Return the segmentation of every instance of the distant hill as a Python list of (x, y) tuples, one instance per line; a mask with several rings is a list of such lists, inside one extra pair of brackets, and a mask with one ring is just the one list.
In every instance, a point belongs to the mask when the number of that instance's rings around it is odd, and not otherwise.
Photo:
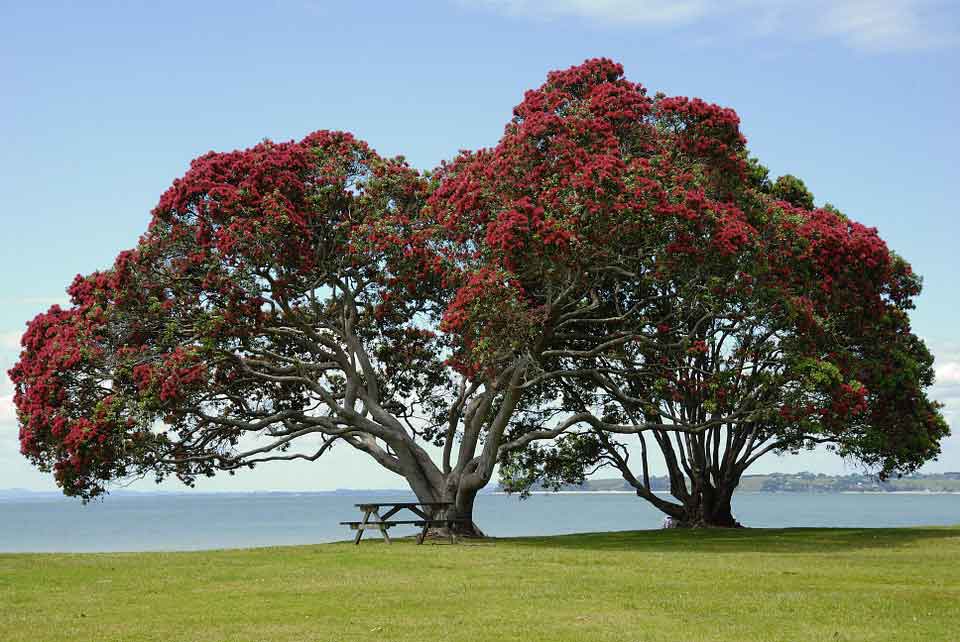
[[(789, 492), (812, 493), (862, 492), (960, 492), (960, 472), (950, 472), (939, 474), (917, 474), (881, 482), (875, 476), (859, 474), (836, 476), (804, 472), (795, 474), (776, 473), (761, 475), (744, 475), (737, 490), (741, 492)], [(119, 489), (112, 491), (111, 495), (118, 496), (227, 495), (298, 495), (302, 494), (382, 496), (409, 496), (411, 491), (404, 489), (352, 489), (342, 488), (328, 491), (268, 491), (139, 490)], [(564, 485), (558, 489), (536, 486), (532, 490), (536, 492), (566, 491), (589, 492), (634, 492), (633, 488), (620, 478), (592, 479), (581, 485)], [(0, 500), (27, 499), (66, 499), (59, 491), (36, 491), (20, 488), (0, 489)], [(654, 491), (669, 491), (669, 480), (667, 476), (650, 478)], [(482, 492), (502, 492), (499, 486), (490, 486)]]
[(10, 488), (8, 489), (0, 489), (0, 500), (8, 499), (29, 498), (52, 498), (62, 496), (62, 493), (55, 491), (37, 491), (21, 488)]
[[(857, 474), (837, 476), (804, 472), (795, 474), (776, 473), (760, 475), (744, 475), (737, 490), (741, 492), (791, 492), (814, 493), (859, 492), (960, 492), (960, 472), (950, 472), (939, 474), (917, 474), (881, 482), (873, 475)], [(565, 485), (556, 489), (537, 485), (532, 491), (551, 491), (610, 492), (621, 491), (632, 492), (633, 488), (621, 478), (589, 480), (583, 485)], [(654, 491), (669, 491), (669, 477), (651, 477), (651, 484)]]
[[(273, 495), (285, 496), (310, 494), (325, 495), (360, 496), (367, 497), (373, 494), (378, 496), (389, 497), (397, 496), (404, 497), (413, 496), (409, 489), (355, 489), (343, 488), (332, 490), (310, 491), (279, 490), (235, 491), (211, 491), (184, 489), (133, 490), (124, 488), (109, 491), (111, 497), (150, 497), (205, 496), (209, 495), (226, 496)], [(0, 500), (17, 500), (62, 499), (66, 501), (80, 501), (75, 499), (67, 498), (59, 491), (39, 491), (21, 488), (14, 488), (4, 489), (0, 488)]]

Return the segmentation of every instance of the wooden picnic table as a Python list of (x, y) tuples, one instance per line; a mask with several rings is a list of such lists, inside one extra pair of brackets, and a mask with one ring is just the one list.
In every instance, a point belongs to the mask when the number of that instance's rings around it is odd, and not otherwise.
[[(348, 525), (353, 530), (357, 531), (354, 543), (358, 546), (365, 530), (375, 529), (380, 531), (384, 539), (388, 544), (392, 543), (387, 531), (391, 526), (404, 525), (416, 526), (423, 528), (417, 538), (417, 545), (422, 544), (427, 532), (431, 526), (446, 526), (450, 532), (451, 543), (455, 542), (455, 536), (452, 527), (455, 523), (469, 521), (464, 519), (435, 518), (434, 514), (444, 512), (454, 504), (450, 502), (378, 502), (354, 504), (363, 514), (362, 521), (350, 521), (340, 522), (341, 525)], [(406, 520), (395, 520), (389, 519), (402, 510), (406, 510), (416, 515), (418, 519)], [(380, 513), (380, 509), (386, 509), (384, 513)], [(371, 522), (371, 517), (377, 518)]]

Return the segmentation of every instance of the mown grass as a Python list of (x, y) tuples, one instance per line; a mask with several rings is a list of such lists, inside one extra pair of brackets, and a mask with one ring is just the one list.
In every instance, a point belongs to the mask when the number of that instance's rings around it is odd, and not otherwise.
[(389, 546), (371, 538), (359, 547), (344, 543), (311, 546), (180, 553), (102, 554), (0, 554), (0, 640), (191, 640), (275, 640), (337, 642), (360, 640), (528, 641), (757, 640), (960, 640), (960, 528), (912, 528), (908, 529), (818, 529), (631, 532), (498, 540), (488, 543), (416, 546), (406, 539)]

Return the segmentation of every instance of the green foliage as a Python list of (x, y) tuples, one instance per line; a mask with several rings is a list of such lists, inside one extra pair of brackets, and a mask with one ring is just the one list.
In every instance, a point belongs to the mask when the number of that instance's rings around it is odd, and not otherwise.
[(814, 196), (806, 187), (803, 181), (792, 175), (788, 174), (779, 177), (772, 185), (770, 192), (775, 198), (785, 201), (795, 206), (808, 210), (814, 209)]
[(829, 389), (831, 387), (842, 383), (842, 375), (839, 368), (835, 365), (829, 362), (807, 357), (799, 358), (794, 366), (797, 376), (808, 385), (811, 390)]
[(758, 159), (754, 157), (749, 157), (747, 161), (747, 178), (751, 185), (760, 192), (769, 194), (772, 188), (772, 184), (769, 177), (769, 169), (762, 165)]
[(589, 468), (596, 465), (602, 453), (602, 446), (594, 435), (572, 433), (559, 437), (549, 449), (535, 443), (524, 449), (505, 452), (500, 460), (500, 485), (507, 492), (519, 494), (521, 498), (526, 498), (535, 485), (558, 491), (564, 485), (579, 485), (585, 482)]

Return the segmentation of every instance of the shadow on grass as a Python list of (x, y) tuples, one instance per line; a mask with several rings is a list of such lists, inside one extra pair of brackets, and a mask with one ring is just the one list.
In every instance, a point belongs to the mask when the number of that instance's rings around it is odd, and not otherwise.
[(777, 529), (727, 529), (627, 531), (509, 539), (511, 544), (533, 547), (592, 550), (703, 553), (729, 552), (814, 553), (844, 552), (875, 548), (888, 549), (917, 543), (953, 540), (960, 542), (960, 527), (918, 527), (914, 528), (799, 528)]

